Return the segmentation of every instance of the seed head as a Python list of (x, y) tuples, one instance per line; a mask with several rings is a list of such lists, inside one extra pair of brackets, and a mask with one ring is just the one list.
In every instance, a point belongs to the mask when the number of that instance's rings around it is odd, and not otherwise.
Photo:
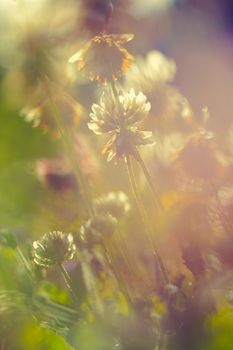
[(65, 234), (59, 231), (55, 231), (44, 234), (41, 240), (35, 241), (33, 244), (33, 249), (34, 261), (37, 265), (41, 266), (48, 267), (61, 264), (72, 259), (73, 259), (74, 255), (76, 251), (76, 247), (73, 241), (73, 236), (71, 233)]
[(126, 49), (124, 49), (121, 45), (133, 39), (133, 34), (113, 35), (101, 34), (94, 37), (89, 41), (86, 44), (83, 48), (72, 56), (69, 60), (70, 63), (77, 63), (77, 67), (79, 71), (83, 71), (86, 76), (91, 80), (95, 80), (102, 84), (105, 84), (122, 76), (131, 63), (133, 58)]

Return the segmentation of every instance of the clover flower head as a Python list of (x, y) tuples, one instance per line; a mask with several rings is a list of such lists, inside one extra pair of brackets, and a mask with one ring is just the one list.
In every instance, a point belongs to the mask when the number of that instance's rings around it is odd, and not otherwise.
[(176, 164), (178, 165), (185, 175), (194, 180), (203, 182), (208, 181), (213, 181), (220, 173), (222, 169), (213, 141), (213, 133), (201, 129), (196, 133), (192, 134), (187, 140), (182, 148), (178, 153), (176, 160)]
[(189, 104), (186, 98), (173, 86), (171, 84), (174, 79), (176, 72), (176, 65), (174, 61), (168, 58), (158, 51), (150, 51), (145, 58), (140, 57), (136, 59), (127, 71), (125, 75), (125, 84), (132, 87), (137, 91), (141, 91), (149, 97), (153, 102), (151, 113), (154, 117), (151, 121), (154, 119), (157, 123), (157, 118), (162, 119), (174, 119), (174, 117), (179, 116), (186, 120), (190, 116), (191, 110)]
[(124, 192), (120, 191), (116, 192), (111, 192), (106, 195), (96, 199), (94, 204), (96, 209), (96, 212), (100, 214), (104, 214), (108, 213), (112, 215), (114, 217), (118, 219), (126, 215), (130, 210), (130, 205), (129, 200), (127, 196)]
[(109, 214), (100, 214), (90, 219), (82, 226), (80, 231), (82, 239), (83, 240), (91, 244), (99, 244), (103, 241), (101, 240), (105, 238), (111, 237), (114, 232), (116, 228), (117, 222), (116, 218)]
[(154, 143), (151, 138), (153, 132), (141, 130), (141, 124), (147, 116), (151, 107), (144, 94), (140, 92), (137, 95), (132, 88), (129, 92), (124, 93), (120, 93), (116, 99), (109, 91), (108, 95), (104, 92), (100, 100), (99, 105), (95, 104), (92, 107), (92, 111), (90, 114), (90, 121), (88, 126), (92, 131), (98, 135), (101, 134), (106, 134), (108, 138), (107, 144), (102, 153), (108, 153), (107, 161), (114, 159), (117, 160), (121, 158), (125, 159), (128, 154), (135, 155), (135, 146), (145, 145)]
[(45, 267), (49, 267), (55, 265), (59, 265), (67, 261), (72, 260), (76, 252), (76, 246), (73, 240), (73, 236), (71, 233), (67, 234), (63, 233), (60, 231), (53, 231), (43, 235), (42, 239), (34, 242), (33, 245), (33, 251), (34, 261), (37, 265)]
[(145, 92), (151, 89), (159, 84), (163, 84), (171, 82), (174, 79), (176, 71), (176, 66), (174, 61), (164, 56), (161, 52), (157, 51), (150, 51), (145, 58), (138, 58), (131, 66), (127, 72), (126, 76), (126, 80), (128, 84), (132, 86)]
[[(31, 102), (24, 106), (24, 108), (20, 110), (20, 115), (25, 121), (30, 123), (34, 127), (40, 127), (44, 133), (50, 132), (54, 138), (58, 138), (60, 136), (57, 130), (57, 126), (55, 122), (51, 116), (51, 98), (44, 94), (42, 94), (40, 90), (39, 93), (33, 98)], [(60, 111), (61, 111), (63, 123), (69, 127), (76, 127), (80, 121), (84, 114), (84, 110), (83, 106), (69, 95), (55, 87), (55, 84), (50, 84), (53, 89), (52, 99), (58, 106)]]
[(38, 89), (41, 83), (48, 79), (54, 82), (67, 85), (68, 79), (66, 72), (66, 66), (67, 48), (64, 44), (69, 40), (70, 34), (77, 26), (77, 21), (80, 13), (78, 2), (68, 0), (65, 8), (62, 1), (57, 1), (43, 0), (37, 1), (25, 0), (22, 5), (21, 1), (10, 1), (11, 5), (8, 12), (10, 12), (9, 19), (4, 27), (5, 37), (10, 39), (6, 46), (6, 58), (11, 57), (14, 61), (11, 68), (6, 73), (6, 84), (12, 93), (12, 101), (20, 106), (25, 105), (28, 101), (28, 96), (32, 96)]
[(119, 77), (123, 75), (126, 70), (130, 65), (133, 59), (127, 50), (122, 47), (123, 44), (133, 39), (133, 34), (124, 34), (120, 35), (106, 34), (103, 33), (97, 36), (96, 36), (89, 40), (83, 48), (72, 56), (69, 60), (70, 63), (77, 63), (77, 67), (79, 71), (84, 71), (85, 75), (91, 80), (95, 80), (102, 84), (105, 84), (110, 81), (115, 80)]

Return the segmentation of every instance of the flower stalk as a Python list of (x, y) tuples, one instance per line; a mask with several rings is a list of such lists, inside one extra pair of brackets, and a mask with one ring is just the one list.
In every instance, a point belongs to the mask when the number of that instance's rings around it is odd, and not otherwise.
[(168, 275), (161, 256), (158, 250), (155, 246), (153, 237), (150, 226), (148, 222), (146, 211), (138, 189), (137, 183), (135, 177), (131, 161), (130, 156), (127, 156), (126, 161), (128, 176), (132, 191), (133, 195), (134, 195), (136, 204), (140, 215), (144, 225), (145, 231), (148, 241), (152, 248), (153, 255), (160, 268), (165, 285), (169, 283), (169, 280)]
[(124, 277), (121, 272), (120, 268), (118, 268), (116, 263), (115, 260), (114, 247), (112, 247), (111, 243), (106, 241), (104, 243), (103, 241), (103, 246), (109, 267), (111, 269), (118, 284), (119, 288), (126, 299), (128, 306), (132, 305), (132, 301), (126, 285), (125, 282)]
[(28, 274), (33, 281), (34, 279), (34, 278), (32, 270), (30, 265), (23, 253), (19, 246), (17, 246), (16, 249), (17, 252), (19, 257), (21, 260)]
[(156, 205), (162, 210), (164, 210), (164, 208), (159, 198), (158, 192), (157, 192), (155, 188), (150, 174), (143, 159), (140, 154), (137, 148), (135, 146), (135, 154), (136, 158), (140, 165), (144, 175), (150, 188), (153, 195), (153, 199)]
[(59, 110), (53, 100), (51, 96), (49, 88), (47, 83), (47, 89), (50, 97), (49, 100), (49, 105), (51, 114), (57, 126), (57, 128), (61, 136), (68, 155), (70, 157), (71, 163), (73, 166), (73, 170), (78, 183), (80, 187), (81, 195), (85, 206), (89, 216), (94, 216), (94, 210), (92, 205), (92, 201), (90, 195), (88, 185), (86, 182), (85, 176), (83, 174), (77, 158), (77, 154), (74, 152), (74, 148), (72, 142), (73, 137), (70, 132), (66, 127), (62, 125), (62, 118)]
[(62, 276), (70, 293), (74, 303), (76, 304), (77, 300), (76, 294), (75, 293), (73, 289), (71, 279), (67, 271), (62, 263), (58, 265)]

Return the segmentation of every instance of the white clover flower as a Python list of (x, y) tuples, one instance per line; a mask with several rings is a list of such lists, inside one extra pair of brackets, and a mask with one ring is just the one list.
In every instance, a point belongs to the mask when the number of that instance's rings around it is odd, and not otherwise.
[(91, 119), (87, 126), (97, 135), (102, 134), (106, 134), (109, 136), (108, 141), (103, 153), (108, 153), (108, 160), (124, 158), (130, 154), (135, 156), (135, 146), (144, 145), (154, 143), (151, 139), (153, 132), (141, 130), (141, 124), (147, 116), (151, 106), (146, 97), (142, 92), (136, 94), (133, 88), (128, 92), (124, 93), (120, 93), (116, 99), (110, 92), (109, 94), (103, 93), (99, 104), (94, 104), (92, 107), (92, 112), (89, 114)]
[(189, 104), (187, 100), (175, 87), (171, 85), (175, 77), (176, 71), (176, 65), (174, 61), (168, 58), (158, 51), (150, 51), (145, 58), (138, 57), (126, 73), (125, 78), (125, 85), (132, 87), (137, 91), (142, 91), (153, 103), (151, 113), (155, 118), (165, 119), (171, 119), (179, 115), (184, 119), (187, 119), (191, 113)]
[(122, 217), (123, 216), (127, 215), (130, 210), (131, 206), (130, 207), (129, 199), (125, 193), (121, 191), (117, 191), (119, 192), (110, 192), (106, 195), (100, 197), (95, 200), (94, 205), (97, 213), (105, 214), (109, 213), (110, 214), (114, 217), (118, 219)]
[(129, 69), (126, 74), (126, 80), (128, 84), (134, 87), (143, 91), (147, 90), (155, 85), (159, 84), (163, 84), (171, 82), (174, 78), (176, 73), (176, 65), (174, 61), (164, 56), (161, 52), (157, 51), (150, 51), (145, 58), (139, 58), (133, 63)]
[(81, 227), (80, 232), (82, 240), (92, 245), (95, 244), (101, 244), (102, 240), (105, 238), (111, 237), (115, 231), (116, 229), (117, 223), (117, 219), (110, 214), (108, 213), (102, 213), (104, 214), (99, 214), (95, 216), (90, 219)]

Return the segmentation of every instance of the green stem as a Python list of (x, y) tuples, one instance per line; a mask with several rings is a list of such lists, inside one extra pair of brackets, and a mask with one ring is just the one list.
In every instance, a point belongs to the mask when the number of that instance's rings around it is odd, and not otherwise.
[(31, 267), (30, 266), (21, 249), (17, 246), (16, 249), (17, 253), (24, 265), (26, 270), (30, 276), (30, 278), (34, 279), (34, 278)]
[(131, 305), (132, 306), (133, 305), (127, 288), (125, 285), (123, 276), (122, 276), (120, 268), (118, 268), (115, 266), (114, 251), (109, 243), (105, 242), (103, 242), (103, 246), (109, 267), (112, 271), (114, 275), (120, 289), (125, 297), (127, 301), (129, 306)]
[[(121, 230), (117, 229), (116, 232), (117, 237), (119, 237), (119, 241), (117, 240), (115, 240), (115, 246), (118, 248), (119, 252), (119, 253), (122, 257), (122, 259), (127, 267), (128, 271), (129, 271), (130, 275), (133, 275), (133, 273), (129, 259), (127, 249), (127, 244), (124, 236), (123, 235)], [(126, 251), (125, 249), (126, 247)]]
[(165, 284), (169, 284), (169, 280), (168, 275), (161, 256), (154, 244), (153, 235), (151, 231), (150, 225), (149, 225), (145, 208), (140, 196), (133, 169), (131, 162), (130, 156), (126, 155), (126, 160), (128, 175), (130, 183), (135, 199), (138, 209), (140, 215), (143, 222), (145, 228), (145, 232), (150, 245), (151, 245), (153, 253), (153, 255), (155, 258), (160, 268)]
[(113, 93), (114, 96), (117, 101), (118, 99), (118, 94), (114, 80), (111, 81), (111, 86)]
[(149, 172), (137, 148), (135, 147), (134, 151), (135, 151), (136, 158), (139, 163), (141, 167), (145, 177), (147, 181), (153, 195), (153, 198), (156, 205), (160, 207), (160, 209), (164, 210), (164, 208), (159, 198), (159, 196), (154, 186), (153, 181)]
[(67, 287), (69, 290), (73, 300), (76, 304), (77, 300), (77, 299), (73, 289), (72, 284), (70, 277), (65, 268), (63, 265), (64, 264), (59, 264), (59, 267), (64, 280), (67, 286)]
[(54, 119), (57, 126), (59, 132), (61, 136), (68, 155), (69, 156), (73, 166), (73, 170), (76, 178), (79, 185), (82, 198), (87, 211), (90, 216), (94, 216), (94, 211), (91, 200), (88, 186), (86, 182), (85, 176), (84, 176), (80, 167), (79, 162), (77, 158), (77, 155), (74, 150), (72, 142), (72, 137), (66, 127), (62, 126), (62, 118), (59, 110), (54, 102), (52, 97), (48, 85), (47, 87), (48, 93), (50, 97), (49, 100), (49, 105), (51, 113)]

